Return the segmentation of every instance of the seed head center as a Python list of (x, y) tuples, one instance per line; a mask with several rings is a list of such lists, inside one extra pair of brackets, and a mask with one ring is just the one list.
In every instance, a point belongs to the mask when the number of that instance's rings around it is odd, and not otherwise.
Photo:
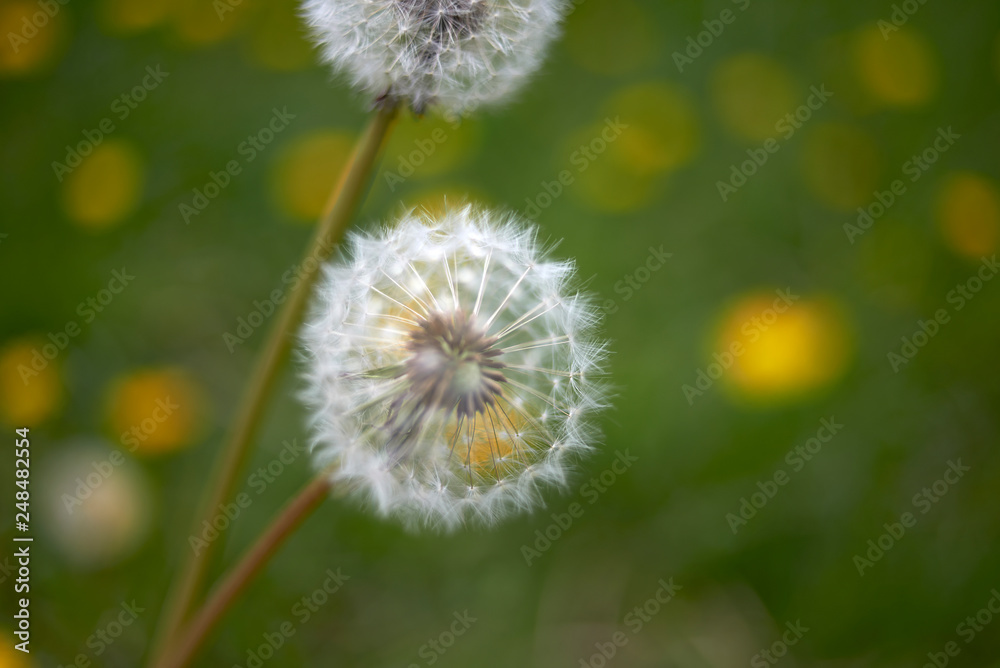
[(504, 364), (497, 359), (503, 351), (495, 347), (496, 338), (487, 336), (462, 310), (449, 314), (431, 313), (410, 332), (406, 347), (412, 354), (405, 364), (405, 373), (409, 381), (409, 390), (416, 402), (426, 409), (456, 410), (459, 416), (469, 416), (483, 412), (494, 403), (502, 391), (501, 383), (506, 382), (503, 372)]

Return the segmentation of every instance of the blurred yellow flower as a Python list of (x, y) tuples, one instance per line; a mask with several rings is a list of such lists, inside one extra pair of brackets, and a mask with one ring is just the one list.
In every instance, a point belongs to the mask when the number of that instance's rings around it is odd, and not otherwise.
[(192, 444), (198, 436), (206, 415), (203, 393), (193, 379), (183, 370), (171, 368), (160, 368), (136, 371), (120, 379), (110, 387), (107, 399), (108, 421), (115, 439), (127, 450), (139, 454), (156, 454), (173, 451)]
[(700, 146), (700, 129), (697, 110), (691, 94), (685, 89), (666, 82), (656, 81), (626, 87), (614, 95), (605, 105), (605, 113), (610, 117), (620, 117), (628, 126), (609, 156), (620, 161), (622, 169), (632, 169), (637, 175), (649, 175), (675, 169), (691, 160)]
[(534, 195), (526, 199), (526, 216), (534, 219), (567, 191), (590, 206), (604, 212), (621, 213), (637, 210), (648, 204), (657, 193), (655, 173), (645, 170), (638, 170), (630, 163), (621, 139), (631, 130), (625, 119), (616, 116), (578, 129), (567, 137), (558, 156), (562, 159), (551, 178), (543, 181)]
[(48, 342), (41, 339), (25, 338), (7, 342), (0, 351), (0, 415), (10, 424), (16, 426), (35, 426), (51, 416), (62, 402), (62, 386), (60, 381), (58, 360), (46, 357), (43, 350)]
[(885, 37), (877, 26), (871, 25), (859, 30), (853, 45), (855, 67), (859, 78), (870, 94), (878, 101), (888, 105), (901, 106), (916, 106), (927, 102), (938, 88), (939, 68), (931, 45), (919, 32), (908, 27), (900, 28)]
[(762, 141), (777, 135), (776, 124), (799, 105), (795, 83), (783, 64), (768, 56), (755, 53), (744, 53), (727, 59), (717, 66), (711, 77), (710, 85), (715, 109), (727, 130), (743, 140)]
[(298, 137), (283, 149), (275, 163), (271, 178), (273, 196), (282, 212), (303, 222), (314, 223), (322, 212), (327, 201), (351, 155), (353, 138), (346, 133), (330, 130), (318, 130)]
[(1000, 235), (1000, 194), (995, 184), (984, 176), (970, 172), (958, 172), (946, 179), (938, 191), (936, 212), (939, 225), (947, 243), (958, 253), (976, 259), (996, 252)]
[(435, 115), (418, 118), (407, 115), (400, 119), (387, 144), (383, 158), (384, 169), (379, 179), (394, 194), (402, 184), (411, 178), (421, 179), (448, 173), (474, 154), (480, 141), (481, 125), (474, 119), (463, 119), (461, 124), (450, 123), (442, 117)]
[(135, 210), (141, 199), (145, 178), (145, 168), (138, 151), (131, 142), (120, 139), (105, 139), (71, 172), (66, 176), (62, 184), (64, 209), (71, 220), (83, 227), (92, 230), (103, 230), (120, 223)]
[(124, 33), (144, 30), (159, 24), (168, 19), (173, 6), (172, 0), (102, 0), (99, 10), (102, 21), (111, 31)]
[(181, 41), (191, 46), (206, 46), (220, 42), (234, 35), (247, 18), (249, 1), (245, 0), (180, 0), (174, 4), (172, 16), (174, 28)]
[(23, 75), (41, 70), (54, 61), (67, 33), (63, 4), (53, 3), (44, 9), (39, 3), (26, 0), (7, 0), (0, 5), (0, 76)]
[(735, 341), (742, 344), (742, 353), (733, 357), (732, 368), (724, 375), (727, 385), (741, 395), (757, 399), (777, 399), (801, 395), (828, 385), (837, 379), (845, 370), (851, 353), (850, 330), (844, 310), (832, 299), (802, 299), (790, 292), (780, 290), (776, 293), (755, 292), (742, 297), (724, 313), (715, 348), (721, 351), (731, 350)]
[[(13, 643), (5, 642), (0, 645), (0, 668), (29, 668), (34, 665), (26, 654), (12, 648)], [(2, 628), (0, 630), (5, 638), (14, 638), (13, 631)]]

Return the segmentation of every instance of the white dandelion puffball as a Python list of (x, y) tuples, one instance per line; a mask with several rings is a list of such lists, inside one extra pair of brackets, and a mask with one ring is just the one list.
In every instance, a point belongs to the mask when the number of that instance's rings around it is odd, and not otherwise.
[(555, 36), (566, 5), (566, 0), (303, 0), (303, 13), (316, 41), (321, 44), (324, 59), (349, 76), (355, 86), (376, 98), (407, 100), (419, 114), (429, 105), (439, 105), (447, 111), (461, 115), (483, 104), (505, 99), (538, 68), (549, 44)]
[(550, 260), (537, 242), (535, 229), (524, 226), (515, 216), (466, 207), (434, 217), (409, 214), (395, 226), (375, 235), (354, 234), (349, 258), (330, 266), (317, 296), (315, 311), (304, 330), (307, 398), (314, 414), (313, 451), (317, 467), (335, 466), (334, 479), (368, 499), (383, 515), (398, 517), (411, 527), (421, 525), (450, 529), (470, 520), (490, 524), (509, 512), (533, 508), (543, 484), (563, 484), (577, 454), (589, 449), (598, 435), (588, 418), (606, 403), (601, 380), (607, 345), (593, 334), (600, 316), (586, 298), (567, 290), (574, 271), (572, 262)]

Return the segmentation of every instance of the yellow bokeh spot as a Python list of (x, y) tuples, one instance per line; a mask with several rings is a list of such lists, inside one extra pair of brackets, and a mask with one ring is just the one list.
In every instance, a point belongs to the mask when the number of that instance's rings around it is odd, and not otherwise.
[(740, 395), (764, 400), (784, 398), (803, 394), (825, 387), (838, 378), (845, 370), (851, 351), (849, 328), (843, 311), (833, 300), (825, 299), (804, 300), (779, 290), (771, 293), (760, 292), (744, 296), (724, 314), (716, 346), (719, 355), (732, 354), (731, 368), (724, 371), (726, 384)]
[(581, 66), (596, 73), (608, 75), (624, 74), (639, 68), (654, 60), (657, 50), (657, 38), (651, 29), (652, 23), (640, 6), (632, 0), (616, 0), (612, 2), (593, 2), (579, 3), (569, 20), (569, 27), (565, 39), (565, 45), (572, 58)]
[(836, 210), (850, 212), (869, 201), (878, 187), (881, 173), (881, 155), (875, 141), (865, 132), (853, 126), (839, 123), (822, 123), (808, 128), (809, 133), (803, 145), (803, 175), (811, 192), (825, 204)]
[[(30, 668), (31, 664), (26, 654), (14, 649), (10, 646), (14, 643), (4, 643), (0, 647), (0, 668)], [(5, 628), (0, 628), (0, 630), (5, 638), (14, 638), (13, 631), (10, 631)], [(14, 642), (20, 642), (19, 640)]]
[(127, 33), (144, 30), (162, 23), (168, 19), (174, 3), (169, 0), (102, 0), (100, 8), (100, 14), (103, 22), (111, 31)]
[(314, 223), (323, 210), (330, 195), (351, 155), (354, 139), (345, 133), (329, 130), (319, 130), (300, 136), (284, 148), (282, 153), (277, 159), (271, 181), (273, 194), (281, 210), (288, 215), (304, 222)]
[(613, 125), (606, 121), (581, 128), (568, 137), (559, 153), (563, 163), (557, 163), (559, 169), (537, 186), (536, 192), (525, 200), (528, 216), (535, 218), (537, 211), (543, 212), (567, 191), (587, 205), (604, 212), (621, 213), (638, 210), (649, 203), (659, 190), (655, 188), (656, 176), (648, 171), (638, 171), (629, 161), (622, 139), (630, 130), (626, 129), (610, 142), (606, 140), (614, 134), (608, 129)]
[(188, 374), (180, 370), (167, 368), (145, 370), (134, 373), (116, 382), (110, 390), (107, 399), (108, 422), (113, 436), (126, 450), (140, 454), (157, 454), (176, 450), (189, 445), (198, 437), (206, 413), (202, 391)]
[(172, 14), (174, 30), (183, 43), (193, 46), (206, 46), (220, 42), (234, 35), (244, 21), (248, 13), (248, 0), (181, 0), (175, 3)]
[(858, 32), (854, 44), (854, 61), (858, 77), (871, 95), (878, 101), (888, 105), (901, 106), (913, 106), (925, 103), (932, 97), (937, 88), (939, 76), (938, 67), (932, 47), (917, 31), (905, 27), (889, 33), (887, 39), (877, 26), (871, 25)]
[(0, 75), (14, 75), (31, 73), (41, 69), (53, 61), (66, 30), (63, 5), (55, 3), (56, 10), (52, 14), (42, 9), (38, 2), (22, 0), (0, 2)]
[(269, 69), (281, 71), (288, 71), (306, 68), (314, 63), (314, 53), (306, 36), (303, 24), (297, 13), (298, 3), (285, 1), (266, 3), (254, 18), (248, 45), (251, 57), (257, 63)]
[(794, 111), (798, 105), (795, 84), (783, 64), (765, 55), (753, 53), (746, 53), (729, 58), (721, 63), (712, 74), (711, 81), (712, 98), (717, 113), (727, 129), (740, 138), (755, 141), (762, 141), (777, 135), (776, 124), (787, 114)]
[(881, 110), (884, 105), (873, 100), (865, 85), (858, 79), (856, 67), (850, 55), (854, 47), (857, 31), (849, 32), (839, 32), (817, 39), (815, 47), (815, 71), (813, 80), (822, 82), (821, 85), (834, 92), (834, 99), (838, 111), (855, 118), (864, 117)]
[(59, 351), (55, 344), (44, 340), (28, 338), (9, 342), (0, 349), (0, 414), (8, 424), (16, 426), (35, 426), (53, 414), (62, 402), (62, 386), (60, 381), (57, 356)]
[(616, 141), (618, 150), (610, 152), (612, 156), (621, 159), (623, 168), (630, 168), (640, 175), (648, 175), (675, 169), (691, 160), (699, 147), (700, 133), (697, 110), (691, 96), (686, 90), (661, 82), (654, 82), (627, 87), (612, 97), (605, 107), (608, 117), (614, 119), (620, 118), (622, 123), (627, 124)]
[(92, 230), (103, 230), (121, 222), (134, 211), (140, 200), (144, 184), (145, 170), (141, 157), (132, 144), (124, 140), (108, 139), (96, 147), (89, 156), (83, 158), (82, 163), (66, 176), (63, 185), (63, 204), (69, 218), (82, 227)]
[(984, 176), (968, 172), (952, 174), (943, 184), (938, 193), (936, 210), (938, 222), (948, 244), (957, 252), (975, 259), (996, 252), (1000, 235), (1000, 194), (995, 184)]
[(444, 174), (458, 166), (475, 152), (480, 142), (481, 128), (477, 121), (466, 119), (459, 124), (450, 123), (441, 117), (431, 116), (419, 118), (407, 115), (399, 120), (383, 154), (383, 168), (380, 180), (382, 185), (389, 188), (390, 192), (397, 193), (404, 184), (411, 179), (421, 179)]

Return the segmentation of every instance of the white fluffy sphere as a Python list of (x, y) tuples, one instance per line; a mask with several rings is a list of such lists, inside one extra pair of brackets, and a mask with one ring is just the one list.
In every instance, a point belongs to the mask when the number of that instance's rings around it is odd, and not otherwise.
[(566, 6), (565, 0), (304, 0), (303, 13), (325, 58), (339, 72), (345, 72), (357, 87), (373, 97), (406, 100), (419, 113), (430, 105), (439, 105), (446, 111), (460, 116), (482, 104), (505, 100), (537, 69), (552, 38), (556, 35)]
[(353, 235), (349, 258), (329, 266), (304, 334), (307, 398), (312, 410), (314, 456), (317, 467), (335, 466), (335, 482), (365, 496), (382, 514), (399, 517), (408, 524), (452, 528), (468, 520), (490, 523), (509, 512), (531, 508), (539, 502), (539, 488), (543, 483), (563, 484), (573, 460), (592, 445), (598, 435), (589, 418), (606, 403), (601, 379), (607, 346), (593, 333), (600, 317), (588, 300), (568, 289), (574, 266), (569, 262), (551, 260), (537, 242), (535, 231), (512, 216), (466, 207), (435, 217), (411, 215), (376, 235)]

